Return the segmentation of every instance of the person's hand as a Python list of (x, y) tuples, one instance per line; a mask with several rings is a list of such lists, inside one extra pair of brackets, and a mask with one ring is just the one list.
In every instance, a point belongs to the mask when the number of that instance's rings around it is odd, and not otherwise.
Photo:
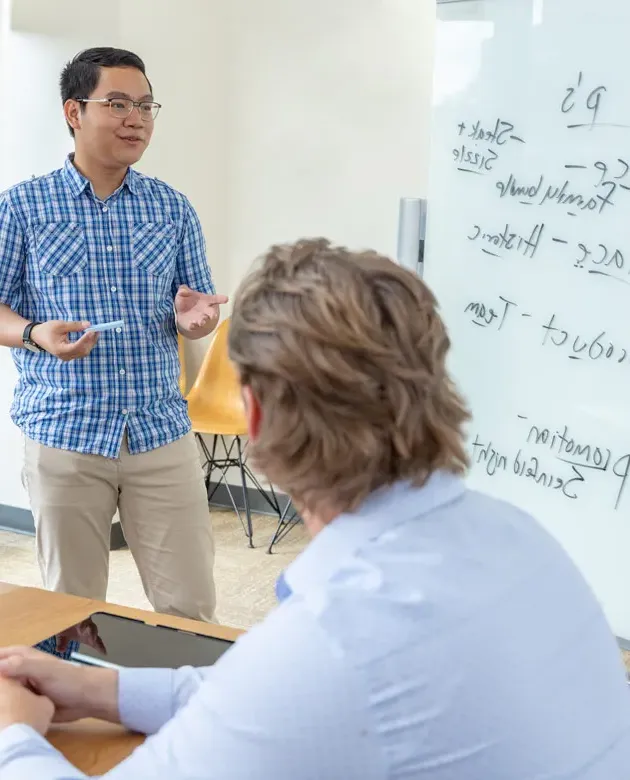
[(181, 285), (178, 290), (175, 300), (175, 308), (178, 326), (181, 330), (192, 332), (206, 329), (210, 324), (213, 328), (219, 318), (219, 306), (228, 302), (228, 297), (224, 295), (210, 295), (194, 291), (185, 285)]
[(87, 717), (95, 717), (114, 722), (118, 722), (118, 673), (114, 670), (93, 668), (86, 666), (78, 666), (45, 653), (26, 647), (0, 648), (0, 683), (10, 680), (18, 682), (34, 693), (44, 696), (51, 700), (55, 706), (54, 722), (68, 722)]
[(67, 337), (71, 333), (80, 333), (91, 325), (87, 322), (68, 322), (56, 320), (52, 320), (35, 326), (31, 332), (31, 339), (49, 353), (64, 361), (69, 361), (85, 357), (92, 351), (98, 340), (99, 334), (95, 332), (86, 333), (77, 340), (72, 341)]
[(88, 646), (100, 652), (104, 655), (107, 655), (107, 649), (100, 636), (96, 625), (92, 619), (88, 618), (80, 623), (65, 630), (56, 636), (56, 647), (59, 652), (63, 653), (68, 649), (70, 642), (75, 641)]
[(31, 727), (43, 736), (47, 733), (54, 716), (55, 710), (54, 704), (48, 697), (34, 693), (18, 681), (10, 679), (0, 679), (0, 731), (13, 725), (24, 724)]

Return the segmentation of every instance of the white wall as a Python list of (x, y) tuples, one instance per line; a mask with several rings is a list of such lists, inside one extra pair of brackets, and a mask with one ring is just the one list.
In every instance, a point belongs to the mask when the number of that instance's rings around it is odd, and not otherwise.
[[(119, 20), (119, 0), (110, 0), (106, 3), (101, 0), (12, 0), (11, 18), (13, 29), (23, 32), (38, 33), (63, 38), (70, 34), (88, 38), (96, 36), (101, 42), (117, 35)], [(103, 45), (97, 42), (91, 45)]]
[(273, 242), (320, 234), (353, 247), (369, 247), (395, 254), (398, 204), (400, 196), (422, 196), (426, 190), (434, 7), (434, 0), (283, 0), (231, 0), (230, 113), (231, 128), (229, 188), (229, 255), (231, 292), (256, 255)]
[[(0, 40), (0, 104), (4, 108), (0, 120), (0, 191), (33, 175), (39, 175), (59, 166), (72, 146), (63, 120), (57, 82), (62, 65), (79, 47), (94, 44), (88, 39), (54, 38), (31, 32), (25, 33), (9, 29), (8, 3), (2, 5)], [(7, 349), (0, 349), (0, 504), (28, 508), (27, 496), (21, 484), (22, 442), (20, 433), (10, 420), (9, 409), (17, 376), (10, 353)]]
[(157, 121), (151, 146), (138, 167), (147, 174), (156, 176), (185, 192), (199, 213), (204, 229), (209, 257), (217, 287), (225, 288), (229, 279), (229, 269), (223, 261), (226, 236), (226, 207), (227, 138), (225, 62), (228, 56), (228, 42), (225, 35), (225, 2), (221, 0), (124, 0), (118, 44), (137, 52), (144, 60), (158, 101), (164, 105)]
[[(100, 0), (62, 0), (66, 13), (51, 19), (52, 0), (14, 0), (14, 20), (24, 32), (8, 31), (0, 44), (0, 96), (3, 106), (14, 105), (13, 115), (0, 115), (0, 190), (22, 178), (58, 167), (70, 146), (61, 114), (56, 82), (63, 63), (79, 49), (105, 43), (133, 48), (144, 58), (162, 108), (151, 148), (141, 163), (141, 169), (166, 180), (186, 193), (198, 210), (206, 236), (209, 257), (218, 290), (231, 295), (254, 258), (273, 242), (321, 234), (354, 247), (372, 247), (394, 255), (399, 197), (426, 193), (434, 0), (170, 0), (109, 0), (106, 24)], [(21, 439), (7, 416), (15, 376), (7, 351), (0, 349), (0, 443), (0, 486), (0, 504), (27, 506), (19, 481)], [(199, 344), (188, 352), (193, 372), (198, 366), (204, 346)]]

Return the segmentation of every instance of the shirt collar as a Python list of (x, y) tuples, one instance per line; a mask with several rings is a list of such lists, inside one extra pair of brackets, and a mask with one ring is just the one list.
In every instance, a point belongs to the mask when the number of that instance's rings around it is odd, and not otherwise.
[[(71, 153), (66, 159), (63, 169), (63, 175), (74, 197), (77, 198), (84, 192), (86, 188), (91, 186), (90, 181), (78, 171), (73, 162), (75, 154)], [(125, 186), (134, 194), (138, 194), (139, 176), (132, 168), (129, 168), (121, 187)]]
[(312, 588), (322, 584), (331, 577), (343, 559), (351, 554), (359, 547), (385, 532), (412, 518), (418, 519), (432, 511), (459, 498), (466, 489), (462, 478), (447, 472), (435, 472), (422, 487), (414, 487), (408, 482), (401, 482), (380, 489), (371, 495), (355, 512), (341, 514), (322, 530), (317, 535), (300, 555), (285, 571), (284, 578), (291, 593), (303, 594)]

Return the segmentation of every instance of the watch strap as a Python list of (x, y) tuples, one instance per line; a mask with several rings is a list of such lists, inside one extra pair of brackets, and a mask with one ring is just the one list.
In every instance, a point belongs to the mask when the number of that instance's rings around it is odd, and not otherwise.
[(24, 328), (22, 339), (23, 343), (28, 344), (36, 348), (40, 351), (44, 352), (45, 350), (38, 344), (32, 339), (32, 332), (35, 326), (42, 324), (38, 322), (31, 322)]

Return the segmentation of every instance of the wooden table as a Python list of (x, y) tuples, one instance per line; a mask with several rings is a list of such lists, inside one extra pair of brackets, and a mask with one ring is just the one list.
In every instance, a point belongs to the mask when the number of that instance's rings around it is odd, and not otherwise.
[[(164, 625), (233, 641), (242, 631), (235, 629), (111, 604), (94, 600), (49, 592), (33, 588), (25, 588), (0, 582), (0, 646), (21, 645), (34, 645), (87, 618), (99, 610), (122, 616), (140, 619), (152, 625)], [(83, 720), (74, 724), (55, 726), (48, 735), (48, 740), (79, 769), (90, 776), (104, 774), (123, 760), (144, 740), (142, 736), (128, 732), (122, 727), (96, 720)]]

